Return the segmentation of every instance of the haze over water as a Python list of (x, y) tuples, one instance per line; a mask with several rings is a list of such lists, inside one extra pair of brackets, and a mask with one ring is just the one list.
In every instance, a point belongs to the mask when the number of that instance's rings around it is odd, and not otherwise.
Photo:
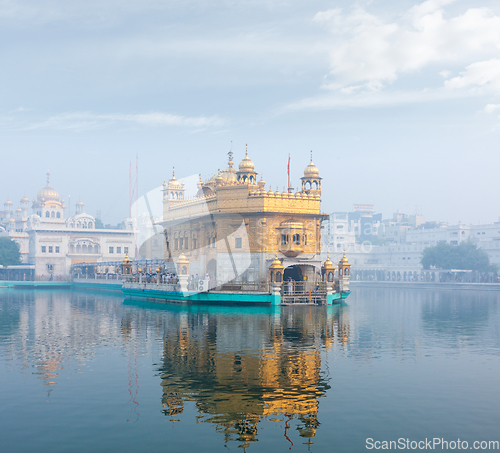
[(0, 396), (3, 408), (0, 426), (3, 452), (214, 451), (243, 447), (250, 451), (365, 451), (366, 439), (383, 440), (439, 438), (469, 441), (498, 440), (500, 396), (497, 383), (500, 370), (500, 330), (499, 295), (494, 292), (474, 292), (355, 288), (345, 307), (225, 307), (153, 304), (123, 300), (122, 296), (93, 292), (0, 290)]

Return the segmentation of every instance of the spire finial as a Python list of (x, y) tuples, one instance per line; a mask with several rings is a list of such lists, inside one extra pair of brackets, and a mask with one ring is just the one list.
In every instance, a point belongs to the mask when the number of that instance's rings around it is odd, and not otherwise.
[(310, 158), (311, 164), (313, 160), (312, 159), (313, 152), (311, 149), (310, 154)]
[(48, 169), (46, 174), (47, 176), (47, 184), (49, 184), (50, 180), (50, 172)]
[(231, 148), (229, 152), (228, 151), (228, 156), (229, 158), (228, 163), (229, 167), (232, 167), (233, 165), (233, 152)]
[(172, 179), (175, 179), (175, 167), (173, 167)]
[(248, 146), (246, 143), (246, 158), (248, 155)]

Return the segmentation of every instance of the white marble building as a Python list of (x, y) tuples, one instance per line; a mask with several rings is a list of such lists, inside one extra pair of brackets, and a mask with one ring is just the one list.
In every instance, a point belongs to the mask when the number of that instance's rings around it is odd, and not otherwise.
[(51, 187), (49, 181), (49, 174), (47, 174), (47, 185), (39, 191), (36, 198), (32, 204), (32, 215), (28, 214), (29, 201), (25, 196), (21, 199), (19, 207), (14, 213), (11, 200), (7, 200), (4, 205), (4, 211), (0, 213), (0, 235), (11, 237), (19, 246), (23, 263), (35, 265), (35, 277), (65, 277), (69, 275), (71, 265), (83, 262), (94, 263), (113, 261), (122, 261), (125, 255), (135, 256), (135, 234), (132, 221), (128, 219), (125, 223), (125, 229), (96, 229), (94, 217), (86, 213), (82, 202), (76, 202), (76, 214), (66, 218), (66, 206), (56, 190)]

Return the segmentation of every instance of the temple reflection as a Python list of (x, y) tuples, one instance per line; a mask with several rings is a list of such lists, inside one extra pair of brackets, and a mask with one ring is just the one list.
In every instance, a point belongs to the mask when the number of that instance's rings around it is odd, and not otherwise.
[(300, 436), (310, 443), (320, 425), (318, 414), (320, 401), (330, 387), (329, 383), (331, 376), (322, 369), (322, 353), (329, 350), (337, 341), (342, 349), (348, 346), (350, 330), (346, 307), (325, 307), (324, 311), (316, 307), (288, 307), (268, 316), (211, 316), (209, 312), (181, 316), (175, 329), (171, 324), (164, 334), (163, 364), (160, 369), (163, 392), (162, 401), (164, 412), (173, 422), (178, 420), (188, 402), (194, 403), (198, 413), (197, 422), (214, 424), (218, 433), (223, 433), (225, 442), (236, 441), (240, 447), (246, 448), (258, 439), (259, 424), (264, 420), (281, 423), (284, 427), (284, 436), (291, 442), (287, 432), (292, 421)]

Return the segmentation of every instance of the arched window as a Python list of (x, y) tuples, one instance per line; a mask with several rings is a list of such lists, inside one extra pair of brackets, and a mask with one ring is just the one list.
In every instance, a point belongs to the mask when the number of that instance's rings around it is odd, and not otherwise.
[(278, 283), (282, 281), (282, 277), (281, 272), (277, 271), (276, 274), (276, 282), (278, 282)]
[(61, 216), (60, 212), (57, 212), (56, 217), (58, 218), (62, 217)]
[(74, 253), (75, 248), (73, 244), (71, 244), (70, 247), (70, 253)]
[(183, 266), (181, 271), (182, 275), (186, 275), (187, 273), (187, 267), (185, 266)]
[(333, 282), (333, 278), (334, 278), (333, 272), (329, 271), (331, 272), (328, 272), (328, 282)]
[(81, 245), (78, 244), (76, 247), (76, 251), (79, 255), (81, 252)]
[(348, 276), (349, 274), (349, 269), (347, 268), (345, 268), (344, 273), (345, 276)]
[(89, 222), (88, 224), (88, 228), (91, 229), (93, 228), (93, 222)]
[(99, 253), (99, 247), (100, 246), (96, 245), (94, 247), (94, 253), (97, 254)]
[(293, 237), (293, 241), (296, 245), (300, 245), (300, 235), (298, 234), (294, 234)]
[(282, 234), (282, 239), (281, 244), (284, 245), (288, 244), (289, 238), (290, 237), (286, 234)]
[(309, 190), (311, 189), (311, 183), (312, 182), (308, 181), (306, 183), (306, 189)]
[(313, 181), (313, 189), (317, 189), (318, 187), (318, 183), (317, 181)]
[(87, 253), (87, 245), (84, 244), (82, 247), (82, 253), (85, 254)]
[(46, 216), (45, 214), (46, 218), (48, 218), (50, 217), (50, 214), (47, 210), (46, 212)]
[(53, 210), (51, 213), (51, 217), (54, 218), (55, 218), (55, 213)]

